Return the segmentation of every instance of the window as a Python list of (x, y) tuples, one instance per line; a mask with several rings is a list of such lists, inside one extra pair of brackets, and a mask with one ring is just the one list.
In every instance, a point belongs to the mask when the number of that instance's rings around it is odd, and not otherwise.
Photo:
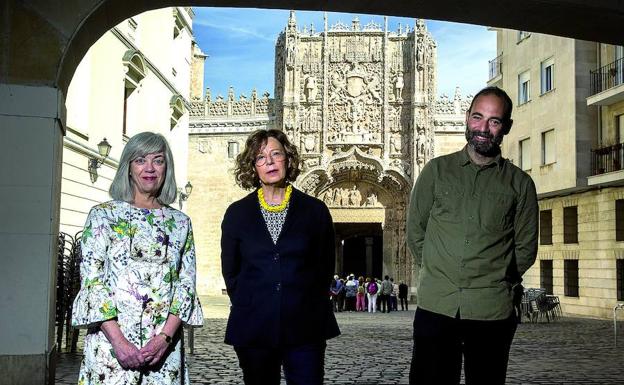
[(530, 144), (530, 140), (528, 137), (527, 139), (521, 140), (520, 143), (520, 166), (522, 170), (530, 170), (531, 168), (531, 157)]
[(577, 206), (572, 206), (570, 207), (564, 207), (564, 215), (563, 219), (564, 225), (564, 244), (578, 243), (578, 223)]
[(615, 201), (615, 213), (616, 241), (624, 241), (624, 199), (620, 199)]
[(620, 301), (624, 301), (624, 259), (617, 259), (616, 262), (617, 287), (617, 300)]
[(620, 114), (622, 115), (618, 115), (615, 117), (616, 133), (617, 137), (616, 139), (617, 143), (624, 143), (624, 114)]
[(237, 142), (228, 142), (228, 158), (230, 158), (231, 159), (236, 157), (239, 152), (239, 143)]
[(178, 10), (179, 9), (174, 9), (173, 12), (174, 17), (174, 21), (173, 38), (176, 39), (180, 34), (185, 27), (185, 24), (183, 20), (183, 17)]
[(522, 104), (527, 103), (530, 99), (530, 75), (529, 70), (518, 75), (518, 104)]
[(170, 129), (172, 130), (178, 123), (180, 119), (184, 114), (186, 112), (182, 97), (178, 94), (174, 94), (170, 100)]
[(574, 297), (579, 297), (578, 266), (578, 260), (564, 260), (564, 292), (565, 296)]
[(542, 165), (546, 165), (548, 164), (555, 163), (555, 139), (554, 128), (553, 130), (549, 130), (542, 133)]
[(545, 289), (547, 294), (553, 294), (553, 260), (540, 260), (540, 287)]
[(540, 213), (540, 245), (552, 245), (552, 210), (541, 210)]
[(124, 94), (122, 124), (122, 134), (128, 135), (128, 126), (136, 126), (139, 117), (137, 115), (138, 91), (136, 91), (140, 86), (141, 81), (146, 77), (146, 67), (145, 60), (142, 54), (135, 50), (127, 50), (122, 58), (122, 62), (125, 67)]
[(543, 94), (550, 91), (554, 89), (554, 58), (551, 58), (541, 63), (541, 93)]

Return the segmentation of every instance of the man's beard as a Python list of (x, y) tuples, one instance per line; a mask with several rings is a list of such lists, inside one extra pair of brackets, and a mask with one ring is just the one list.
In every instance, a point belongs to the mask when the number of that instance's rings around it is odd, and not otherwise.
[[(500, 152), (500, 145), (503, 141), (504, 133), (497, 136), (492, 135), (489, 131), (485, 132), (471, 130), (468, 126), (466, 126), (465, 135), (467, 141), (470, 146), (479, 154), (484, 156), (491, 157), (498, 155)], [(474, 139), (477, 137), (483, 137), (489, 139), (488, 141), (478, 141)]]

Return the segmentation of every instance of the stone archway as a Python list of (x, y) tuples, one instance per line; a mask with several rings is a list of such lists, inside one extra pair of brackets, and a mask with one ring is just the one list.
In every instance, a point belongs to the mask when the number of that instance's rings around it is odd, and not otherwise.
[[(330, 209), (335, 224), (339, 224), (337, 235), (337, 266), (341, 266), (342, 241), (352, 236), (372, 237), (380, 236), (382, 240), (382, 259), (381, 274), (393, 276), (397, 280), (402, 280), (410, 285), (412, 280), (412, 260), (405, 246), (406, 208), (412, 183), (403, 170), (388, 164), (374, 155), (369, 154), (354, 146), (346, 152), (338, 151), (328, 161), (326, 167), (316, 167), (305, 173), (298, 185), (302, 190), (324, 201)], [(349, 231), (346, 224), (360, 227), (359, 231)], [(375, 231), (376, 224), (381, 229), (380, 234)]]

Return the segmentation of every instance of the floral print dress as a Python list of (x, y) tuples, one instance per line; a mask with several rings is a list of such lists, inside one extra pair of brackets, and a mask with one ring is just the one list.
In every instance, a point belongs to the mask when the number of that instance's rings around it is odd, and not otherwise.
[(79, 385), (114, 385), (122, 384), (151, 385), (188, 384), (188, 372), (185, 362), (181, 333), (177, 333), (169, 350), (157, 367), (139, 371), (123, 369), (115, 357), (113, 348), (99, 327), (100, 323), (115, 317), (124, 336), (139, 349), (162, 330), (169, 313), (177, 315), (188, 328), (203, 325), (203, 314), (195, 289), (196, 264), (192, 230), (189, 218), (184, 213), (166, 206), (160, 209), (141, 209), (122, 201), (111, 201), (93, 207), (88, 216), (82, 236), (81, 288), (74, 302), (72, 318), (72, 326), (88, 328), (84, 343), (84, 356), (79, 375)]

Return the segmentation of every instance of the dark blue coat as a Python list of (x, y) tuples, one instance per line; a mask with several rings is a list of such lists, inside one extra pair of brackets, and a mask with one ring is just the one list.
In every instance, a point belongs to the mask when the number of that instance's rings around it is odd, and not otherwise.
[(332, 309), (328, 293), (335, 265), (335, 245), (333, 223), (328, 209), (322, 201), (293, 189), (285, 222), (277, 242), (273, 243), (262, 215), (256, 191), (229, 206), (222, 222), (221, 256), (222, 272), (232, 305), (225, 336), (225, 343), (236, 346), (261, 347), (293, 346), (324, 341), (340, 334)]

